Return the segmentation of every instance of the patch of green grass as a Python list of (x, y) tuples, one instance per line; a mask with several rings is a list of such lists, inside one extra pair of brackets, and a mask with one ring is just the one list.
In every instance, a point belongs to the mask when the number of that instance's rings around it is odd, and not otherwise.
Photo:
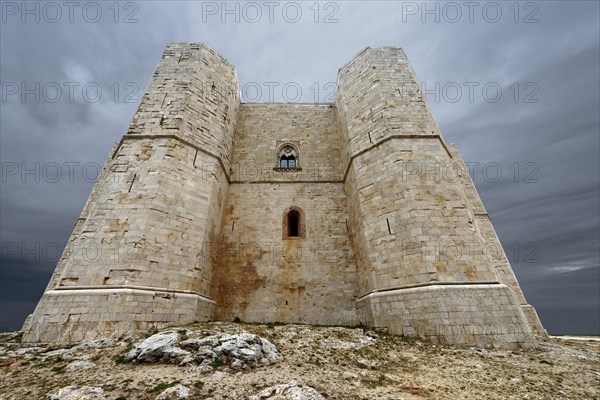
[(127, 360), (126, 360), (124, 355), (120, 355), (115, 357), (115, 363), (118, 364), (122, 364), (127, 363)]
[(221, 366), (223, 365), (223, 360), (220, 358), (216, 358), (210, 365), (213, 369), (217, 369)]
[(168, 388), (175, 386), (181, 383), (180, 379), (169, 383), (165, 383), (165, 382), (157, 384), (153, 389), (150, 390), (153, 392), (161, 392)]
[(204, 386), (204, 382), (200, 380), (199, 380), (195, 382), (194, 381), (193, 386), (199, 389), (202, 389)]

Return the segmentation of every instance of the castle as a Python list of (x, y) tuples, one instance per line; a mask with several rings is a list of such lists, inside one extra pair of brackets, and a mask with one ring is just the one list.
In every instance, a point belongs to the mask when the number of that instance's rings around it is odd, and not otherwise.
[(169, 43), (127, 132), (111, 152), (41, 300), (24, 325), (23, 342), (72, 342), (199, 321), (230, 320), (379, 327), (394, 333), (443, 343), (510, 347), (531, 346), (546, 333), (533, 307), (526, 301), (456, 146), (444, 142), (407, 58), (401, 48), (366, 48), (339, 70), (334, 104), (242, 103), (235, 67), (205, 44)]

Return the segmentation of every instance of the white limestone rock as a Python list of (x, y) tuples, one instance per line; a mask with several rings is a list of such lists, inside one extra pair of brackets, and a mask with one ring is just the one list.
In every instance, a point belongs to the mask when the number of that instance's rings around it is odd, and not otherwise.
[[(261, 344), (264, 355), (263, 361), (262, 359), (261, 361), (262, 363), (267, 365), (272, 364), (277, 362), (279, 358), (279, 355), (277, 349), (271, 342), (266, 339), (262, 338), (260, 338), (261, 340)], [(268, 362), (269, 363), (264, 362), (265, 358)]]
[(85, 361), (73, 361), (66, 366), (65, 370), (69, 372), (70, 372), (89, 369), (93, 368), (96, 366), (93, 362)]
[(253, 396), (249, 396), (249, 400), (325, 400), (325, 398), (313, 388), (308, 386), (300, 385), (295, 382), (289, 382), (291, 383), (273, 386), (265, 389)]
[(255, 363), (265, 365), (269, 365), (278, 361), (279, 356), (276, 347), (269, 341), (256, 335), (246, 333), (242, 333), (231, 339), (236, 341), (238, 351), (233, 353), (237, 358), (251, 364)]
[(76, 353), (77, 353), (77, 349), (73, 347), (74, 348), (61, 348), (53, 350), (43, 353), (44, 358), (45, 357), (56, 357), (60, 358), (64, 360), (69, 360), (75, 357)]
[(213, 374), (212, 379), (216, 381), (219, 381), (223, 379), (227, 376), (226, 373), (225, 373), (221, 371), (218, 371)]
[[(193, 364), (204, 365), (212, 365), (231, 364), (234, 370), (238, 371), (247, 367), (270, 365), (278, 361), (279, 355), (276, 347), (268, 340), (256, 335), (245, 332), (237, 334), (226, 334), (219, 336), (214, 335), (202, 338), (193, 338), (180, 341), (180, 337), (177, 331), (170, 330), (156, 334), (137, 344), (125, 357), (126, 361), (153, 363), (165, 358), (178, 362), (182, 366)], [(198, 332), (189, 332), (192, 336)]]
[(42, 353), (47, 351), (47, 348), (38, 346), (33, 346), (35, 347), (29, 347), (19, 348), (13, 351), (7, 351), (7, 355), (11, 357), (17, 356), (28, 355), (32, 353)]
[(136, 345), (124, 358), (129, 361), (144, 362), (150, 363), (158, 361), (166, 357), (167, 358), (180, 361), (190, 354), (188, 351), (183, 350), (177, 346), (179, 342), (179, 334), (176, 332), (166, 331), (151, 336), (142, 342)]
[(62, 388), (56, 393), (48, 396), (48, 399), (53, 400), (107, 400), (102, 389), (97, 387), (79, 386), (68, 386)]
[(243, 369), (245, 365), (244, 362), (238, 359), (235, 359), (231, 364), (230, 366), (233, 371), (239, 371)]
[(344, 371), (342, 375), (343, 379), (348, 380), (355, 380), (359, 378), (360, 377), (356, 374), (349, 371)]
[[(269, 365), (278, 361), (279, 355), (276, 348), (272, 343), (265, 339), (253, 334), (244, 332), (239, 334), (227, 334), (217, 338), (213, 337), (202, 339), (198, 342), (200, 346), (196, 354), (195, 362), (200, 363), (210, 363), (217, 359), (221, 359), (224, 362), (228, 362), (235, 366), (234, 370), (239, 370), (242, 365)], [(243, 363), (235, 363), (236, 359)], [(212, 349), (209, 345), (213, 345)]]
[(156, 400), (177, 400), (188, 399), (190, 395), (190, 389), (183, 385), (179, 384), (178, 385), (168, 388), (159, 394), (156, 398)]
[(360, 358), (357, 362), (359, 366), (369, 369), (375, 369), (379, 368), (382, 364), (381, 362), (373, 360), (361, 359)]

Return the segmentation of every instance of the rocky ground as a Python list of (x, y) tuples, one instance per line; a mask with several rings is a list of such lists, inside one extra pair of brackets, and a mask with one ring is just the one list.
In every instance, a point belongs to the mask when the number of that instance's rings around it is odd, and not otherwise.
[(447, 399), (600, 399), (600, 341), (596, 338), (553, 338), (541, 343), (538, 349), (498, 350), (441, 346), (358, 328), (318, 327), (299, 325), (260, 325), (237, 323), (202, 323), (150, 333), (144, 337), (128, 337), (117, 340), (102, 340), (69, 346), (35, 346), (21, 344), (19, 333), (0, 335), (0, 399), (102, 400), (177, 399), (319, 400), (324, 399), (356, 400)]

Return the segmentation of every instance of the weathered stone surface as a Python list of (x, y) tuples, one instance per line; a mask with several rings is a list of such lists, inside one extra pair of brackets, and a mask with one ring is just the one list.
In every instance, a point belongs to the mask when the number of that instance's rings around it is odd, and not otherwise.
[(84, 370), (93, 368), (96, 366), (93, 362), (85, 361), (75, 361), (70, 363), (66, 366), (65, 370), (69, 372)]
[(84, 386), (68, 386), (63, 388), (62, 388), (56, 393), (48, 396), (49, 400), (106, 400), (103, 390), (101, 388)]
[(357, 362), (358, 365), (364, 368), (372, 369), (376, 369), (380, 367), (382, 364), (381, 362), (377, 361), (363, 359), (359, 359)]
[[(250, 333), (228, 334), (218, 336), (200, 337), (192, 338), (180, 341), (179, 333), (172, 331), (164, 331), (151, 336), (139, 344), (135, 345), (133, 349), (126, 354), (125, 360), (143, 363), (151, 363), (166, 359), (181, 365), (195, 364), (219, 366), (229, 364), (233, 370), (241, 370), (249, 367), (264, 366), (276, 363), (279, 357), (276, 347), (266, 339)], [(196, 336), (197, 332), (185, 332), (191, 336)]]
[(126, 360), (131, 361), (151, 363), (165, 358), (171, 360), (175, 360), (179, 361), (189, 355), (190, 353), (176, 346), (179, 344), (179, 334), (176, 332), (163, 332), (151, 336), (133, 348), (125, 357)]
[(325, 398), (313, 388), (295, 383), (294, 381), (288, 384), (282, 384), (267, 388), (255, 395), (249, 397), (249, 400), (325, 400)]
[(179, 384), (172, 387), (168, 388), (159, 394), (156, 398), (156, 400), (181, 400), (189, 398), (190, 394), (190, 389), (183, 385)]
[[(535, 345), (537, 335), (546, 335), (535, 311), (526, 301), (457, 148), (444, 141), (420, 89), (419, 81), (401, 48), (367, 48), (339, 69), (334, 104), (241, 104), (236, 69), (207, 45), (191, 43), (169, 43), (129, 128), (109, 156), (37, 309), (24, 323), (24, 342), (76, 342), (109, 337), (122, 337), (133, 331), (157, 329), (196, 321), (227, 320), (367, 326), (444, 343), (514, 347)], [(187, 363), (208, 361), (231, 352), (238, 345), (228, 341), (219, 344), (188, 342), (166, 356)], [(273, 362), (257, 353), (258, 342), (230, 356), (244, 363)], [(278, 157), (286, 145), (296, 154), (294, 169), (282, 169)], [(97, 249), (96, 259), (90, 260), (89, 248)], [(139, 358), (154, 359), (152, 350)], [(297, 215), (294, 224), (286, 216)], [(288, 230), (295, 224), (297, 236)]]

